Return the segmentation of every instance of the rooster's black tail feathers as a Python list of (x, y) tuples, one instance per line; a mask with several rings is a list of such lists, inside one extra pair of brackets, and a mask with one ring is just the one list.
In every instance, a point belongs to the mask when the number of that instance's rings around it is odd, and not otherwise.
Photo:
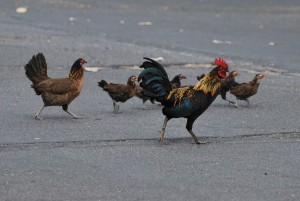
[(148, 96), (163, 104), (167, 101), (167, 97), (169, 93), (172, 89), (172, 87), (167, 74), (163, 66), (156, 61), (152, 59), (148, 58), (145, 57), (144, 59), (148, 60), (143, 63), (140, 67), (145, 69), (140, 73), (139, 78), (140, 81), (141, 79), (140, 85), (143, 89), (143, 93), (147, 96)]

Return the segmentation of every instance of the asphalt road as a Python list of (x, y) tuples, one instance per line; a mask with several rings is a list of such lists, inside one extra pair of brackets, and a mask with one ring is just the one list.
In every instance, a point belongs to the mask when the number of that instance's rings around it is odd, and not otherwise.
[[(295, 0), (281, 1), (277, 0), (257, 1), (179, 1), (98, 1), (94, 0), (74, 1), (55, 0), (49, 1), (17, 1), (3, 0), (0, 9), (0, 142), (0, 200), (246, 200), (300, 200), (300, 194), (300, 112), (299, 105), (300, 71), (299, 66), (300, 2)], [(251, 106), (247, 108), (245, 103), (240, 102), (242, 108), (238, 109), (232, 107), (218, 97), (208, 110), (196, 120), (193, 129), (197, 136), (211, 141), (208, 145), (195, 145), (185, 127), (185, 119), (173, 119), (168, 124), (165, 137), (171, 142), (168, 146), (158, 143), (159, 132), (164, 119), (160, 106), (147, 102), (146, 110), (142, 110), (142, 101), (135, 97), (119, 107), (121, 114), (113, 114), (112, 100), (96, 85), (102, 78), (110, 82), (125, 83), (129, 75), (137, 75), (142, 71), (137, 67), (142, 64), (144, 57), (164, 57), (162, 63), (171, 77), (183, 72), (188, 78), (182, 84), (195, 84), (197, 75), (210, 71), (209, 63), (219, 56), (225, 58), (231, 69), (240, 71), (239, 82), (250, 81), (257, 72), (265, 74), (267, 79), (262, 80), (258, 94), (250, 99)], [(42, 121), (34, 121), (34, 114), (42, 104), (41, 98), (36, 96), (30, 86), (30, 81), (25, 77), (23, 67), (32, 55), (43, 51), (47, 60), (49, 77), (66, 77), (72, 64), (78, 57), (84, 57), (90, 67), (101, 67), (100, 71), (92, 73), (86, 71), (84, 87), (81, 94), (68, 108), (85, 119), (73, 120), (58, 107), (47, 107), (41, 115)], [(28, 7), (25, 13), (15, 12), (18, 7)], [(229, 93), (228, 98), (235, 99)]]

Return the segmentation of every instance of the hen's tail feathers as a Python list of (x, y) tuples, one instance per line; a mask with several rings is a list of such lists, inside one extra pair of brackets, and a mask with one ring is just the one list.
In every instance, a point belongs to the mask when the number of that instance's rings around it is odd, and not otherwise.
[(104, 80), (100, 80), (102, 81), (98, 82), (98, 86), (102, 88), (106, 85), (109, 84)]
[(161, 104), (167, 103), (167, 97), (169, 93), (172, 89), (172, 87), (167, 74), (163, 66), (156, 61), (149, 58), (144, 57), (144, 59), (149, 60), (143, 63), (140, 67), (145, 69), (140, 73), (139, 78), (139, 80), (141, 80), (140, 86), (144, 89), (143, 92), (145, 95), (156, 100), (157, 101), (163, 103)]
[(45, 58), (43, 54), (41, 53), (40, 53), (35, 56), (33, 56), (31, 60), (25, 65), (25, 73), (28, 78), (34, 83), (32, 84), (36, 84), (44, 80), (49, 78), (47, 74), (47, 66)]
[(41, 95), (42, 92), (37, 89), (36, 85), (44, 80), (49, 79), (48, 75), (47, 74), (47, 66), (45, 58), (43, 54), (42, 53), (38, 53), (35, 57), (34, 55), (31, 60), (26, 64), (24, 68), (25, 70), (25, 74), (28, 78), (28, 79), (32, 81), (33, 84), (31, 86), (35, 91), (37, 95)]

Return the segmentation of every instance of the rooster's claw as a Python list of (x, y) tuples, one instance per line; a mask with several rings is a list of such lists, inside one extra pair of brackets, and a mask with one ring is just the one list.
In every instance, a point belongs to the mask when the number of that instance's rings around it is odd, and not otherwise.
[(40, 118), (38, 114), (35, 114), (35, 120), (42, 120), (42, 118)]

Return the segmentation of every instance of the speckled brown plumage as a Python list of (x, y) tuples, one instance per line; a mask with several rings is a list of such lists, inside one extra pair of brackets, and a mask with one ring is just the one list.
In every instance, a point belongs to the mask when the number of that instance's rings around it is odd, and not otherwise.
[(147, 100), (151, 100), (149, 101), (153, 104), (156, 102), (154, 101), (156, 100), (152, 99), (144, 94), (143, 91), (142, 87), (141, 87), (138, 85), (136, 85), (136, 87), (135, 96), (139, 98), (143, 101), (143, 109), (145, 109), (145, 106), (144, 105)]
[(98, 86), (102, 88), (103, 90), (107, 92), (113, 101), (114, 111), (114, 113), (118, 113), (119, 111), (119, 105), (116, 104), (116, 102), (125, 102), (134, 96), (136, 92), (136, 85), (137, 77), (135, 76), (130, 76), (128, 79), (127, 83), (126, 85), (122, 84), (108, 83), (104, 80), (100, 80), (102, 81), (98, 82)]
[(41, 95), (44, 104), (40, 110), (34, 114), (36, 119), (41, 119), (39, 116), (41, 112), (45, 107), (50, 106), (62, 106), (63, 110), (69, 114), (74, 118), (80, 118), (68, 110), (68, 106), (80, 93), (83, 85), (84, 77), (84, 70), (82, 65), (87, 62), (84, 59), (80, 58), (76, 60), (72, 66), (68, 77), (64, 78), (53, 78), (48, 77), (47, 72), (47, 66), (44, 54), (40, 53), (32, 57), (32, 58), (25, 66), (25, 73), (28, 78), (32, 81), (32, 87), (35, 91), (37, 95)]
[[(253, 80), (248, 83), (242, 83), (235, 86), (230, 89), (230, 93), (236, 96), (237, 100), (242, 100), (246, 101), (248, 106), (250, 105), (248, 98), (256, 94), (258, 90), (260, 84), (259, 81), (260, 80), (264, 78), (264, 75), (260, 74), (256, 74)], [(238, 107), (237, 102), (236, 101), (235, 106)]]
[(237, 84), (240, 84), (235, 81), (235, 77), (240, 75), (239, 72), (235, 71), (231, 71), (226, 78), (221, 81), (222, 85), (221, 86), (220, 92), (222, 99), (227, 101), (232, 104), (235, 104), (235, 102), (227, 99), (226, 97), (226, 93), (233, 87), (239, 85)]
[(181, 80), (186, 79), (186, 76), (182, 74), (179, 74), (175, 76), (171, 81), (172, 88), (175, 89), (181, 87)]

